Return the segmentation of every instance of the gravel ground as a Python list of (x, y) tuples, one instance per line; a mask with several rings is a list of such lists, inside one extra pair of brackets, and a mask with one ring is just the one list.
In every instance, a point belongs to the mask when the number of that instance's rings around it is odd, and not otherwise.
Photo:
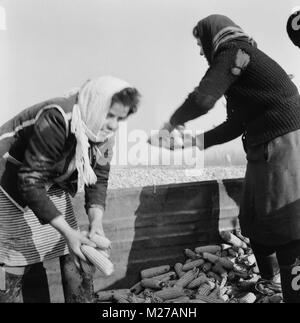
[(128, 168), (112, 167), (110, 174), (109, 189), (139, 187), (170, 184), (178, 183), (193, 182), (215, 180), (221, 179), (242, 178), (245, 176), (245, 166), (236, 166), (234, 167), (207, 167), (200, 170), (196, 173), (191, 169), (183, 169), (163, 167), (148, 167)]

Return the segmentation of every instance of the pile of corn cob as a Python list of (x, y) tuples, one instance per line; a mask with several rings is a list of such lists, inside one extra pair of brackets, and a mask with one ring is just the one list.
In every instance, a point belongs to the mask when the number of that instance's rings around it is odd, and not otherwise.
[(138, 303), (244, 303), (265, 302), (276, 303), (282, 302), (282, 298), (280, 292), (265, 288), (262, 286), (258, 289), (260, 278), (255, 258), (251, 249), (249, 239), (243, 237), (239, 231), (235, 231), (235, 234), (224, 230), (220, 235), (224, 243), (217, 245), (211, 245), (198, 247), (193, 250), (189, 249), (184, 249), (184, 261), (176, 264), (172, 266), (168, 265), (145, 269), (140, 272), (141, 280), (129, 289), (101, 291), (96, 294), (97, 302)]

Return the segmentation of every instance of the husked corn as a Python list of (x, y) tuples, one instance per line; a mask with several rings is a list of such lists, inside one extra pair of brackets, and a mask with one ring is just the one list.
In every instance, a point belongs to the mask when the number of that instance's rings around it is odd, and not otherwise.
[(161, 298), (159, 299), (166, 300), (175, 299), (182, 296), (186, 296), (182, 287), (174, 286), (175, 287), (165, 288), (163, 289), (154, 293), (155, 296)]
[(212, 263), (208, 262), (206, 262), (202, 267), (203, 272), (206, 273), (210, 271), (212, 267)]
[(130, 303), (128, 297), (128, 295), (120, 294), (114, 294), (114, 300), (118, 303)]
[(210, 253), (204, 252), (202, 256), (205, 259), (211, 262), (212, 263), (216, 263), (220, 258), (220, 257)]
[(212, 271), (217, 274), (221, 276), (221, 277), (225, 275), (227, 276), (227, 272), (224, 268), (220, 262), (217, 262), (217, 264), (216, 262), (212, 268)]
[(216, 281), (220, 283), (221, 283), (222, 279), (222, 277), (212, 271), (208, 272), (206, 275), (208, 276), (206, 277), (212, 278)]
[(169, 272), (171, 267), (169, 265), (166, 265), (162, 266), (154, 267), (146, 269), (145, 269), (141, 271), (141, 275), (142, 279), (146, 278), (150, 278), (164, 274), (168, 272)]
[(131, 292), (137, 295), (141, 293), (144, 289), (144, 288), (141, 283), (142, 282), (139, 282), (137, 283), (133, 286), (130, 288), (130, 292)]
[(208, 280), (208, 279), (204, 273), (201, 274), (196, 278), (188, 284), (187, 288), (192, 289), (196, 288), (209, 281)]
[(110, 260), (104, 255), (102, 251), (86, 245), (81, 245), (81, 250), (83, 253), (92, 264), (99, 270), (107, 276), (109, 276), (113, 273), (114, 269), (114, 267)]
[(203, 246), (195, 248), (195, 252), (201, 254), (205, 252), (208, 253), (214, 254), (218, 252), (222, 251), (221, 246), (217, 245), (206, 245), (208, 246)]
[(165, 285), (165, 283), (157, 279), (153, 278), (143, 278), (145, 279), (141, 280), (141, 284), (144, 288), (157, 289), (162, 289)]
[(205, 283), (201, 285), (198, 289), (196, 298), (198, 298), (199, 295), (204, 296), (206, 296), (210, 294), (211, 293), (211, 289), (212, 289), (210, 285), (207, 283)]
[(187, 257), (192, 260), (195, 260), (200, 258), (198, 257), (202, 257), (198, 255), (190, 249), (184, 249), (184, 253), (186, 256)]
[(93, 275), (95, 273), (96, 269), (94, 265), (88, 261), (87, 262), (80, 259), (80, 265), (83, 272), (87, 274)]
[(174, 265), (174, 269), (178, 277), (181, 278), (185, 273), (182, 269), (183, 265), (181, 263), (177, 263)]
[(111, 247), (111, 241), (105, 237), (98, 234), (96, 234), (91, 238), (91, 242), (92, 241), (96, 244), (97, 248), (102, 249), (107, 249)]
[(192, 261), (183, 265), (182, 270), (183, 271), (187, 271), (192, 269), (198, 267), (202, 266), (205, 262), (205, 260), (203, 259), (199, 259)]
[(234, 264), (229, 258), (225, 257), (220, 257), (218, 261), (222, 266), (224, 268), (228, 270), (229, 270), (233, 269), (234, 265)]
[(187, 272), (177, 281), (176, 286), (180, 286), (184, 288), (185, 287), (197, 277), (200, 271), (195, 268)]
[(175, 279), (176, 277), (176, 273), (173, 271), (171, 271), (169, 272), (158, 276), (152, 277), (163, 282), (167, 282), (172, 279)]

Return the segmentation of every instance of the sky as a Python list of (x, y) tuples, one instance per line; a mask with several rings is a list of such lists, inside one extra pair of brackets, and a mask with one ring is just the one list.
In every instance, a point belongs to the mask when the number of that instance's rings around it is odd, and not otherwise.
[[(295, 74), (294, 83), (300, 88), (300, 50), (293, 45), (287, 36), (285, 26), (292, 9), (300, 3), (294, 0), (261, 1), (257, 0), (128, 0), (0, 0), (0, 5), (6, 12), (6, 30), (0, 30), (0, 116), (1, 124), (26, 107), (52, 97), (63, 95), (70, 89), (81, 85), (86, 79), (104, 75), (113, 75), (126, 80), (139, 89), (142, 95), (141, 104), (138, 113), (127, 122), (128, 129), (143, 129), (148, 132), (152, 129), (158, 129), (200, 81), (208, 67), (204, 58), (199, 56), (199, 49), (192, 35), (192, 29), (199, 20), (210, 14), (217, 13), (227, 15), (256, 40), (260, 48), (274, 59), (289, 73)], [(187, 124), (188, 129), (201, 129), (206, 130), (225, 121), (226, 115), (222, 99), (209, 114)], [(241, 150), (240, 139), (223, 146), (223, 150)]]

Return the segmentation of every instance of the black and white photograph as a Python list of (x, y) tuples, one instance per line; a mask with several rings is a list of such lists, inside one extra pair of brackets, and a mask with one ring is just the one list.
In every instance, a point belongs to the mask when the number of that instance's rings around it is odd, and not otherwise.
[(204, 304), (249, 303), (300, 303), (300, 0), (263, 1), (251, 0), (0, 0), (0, 303), (73, 303), (92, 304), (98, 319), (200, 319)]

